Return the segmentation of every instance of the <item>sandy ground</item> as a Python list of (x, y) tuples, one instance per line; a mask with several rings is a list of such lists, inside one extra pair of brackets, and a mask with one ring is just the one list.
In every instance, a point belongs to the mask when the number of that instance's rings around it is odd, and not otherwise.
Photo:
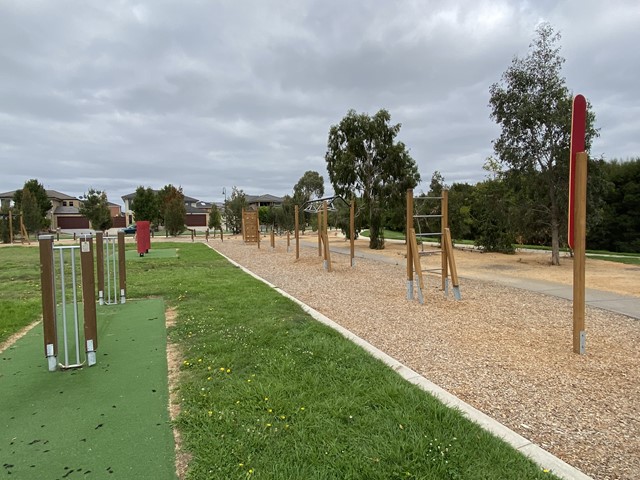
[[(357, 258), (355, 268), (351, 268), (346, 255), (332, 255), (332, 272), (324, 272), (314, 236), (306, 235), (300, 258), (296, 262), (293, 241), (288, 253), (285, 238), (278, 237), (275, 249), (270, 248), (268, 237), (263, 237), (260, 250), (254, 245), (244, 245), (240, 239), (210, 240), (210, 245), (317, 310), (450, 392), (596, 479), (640, 479), (640, 321), (587, 306), (587, 355), (572, 353), (572, 317), (570, 301), (504, 286), (491, 281), (498, 275), (543, 279), (570, 284), (572, 276), (571, 259), (563, 259), (561, 267), (550, 267), (548, 255), (525, 253), (510, 256), (456, 251), (456, 261), (461, 279), (462, 301), (445, 298), (438, 289), (439, 278), (429, 277), (425, 305), (406, 300), (406, 271), (403, 245), (388, 245), (387, 249), (375, 252), (366, 248), (366, 239), (358, 242), (360, 252), (378, 259)], [(638, 296), (637, 267), (590, 259), (587, 268), (588, 286)], [(348, 243), (335, 236), (330, 243), (348, 248)], [(426, 256), (425, 260), (438, 264), (440, 259)]]

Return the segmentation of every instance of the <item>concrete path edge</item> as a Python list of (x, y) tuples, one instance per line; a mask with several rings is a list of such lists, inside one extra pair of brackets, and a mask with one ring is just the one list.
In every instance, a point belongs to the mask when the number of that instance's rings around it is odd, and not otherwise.
[(254, 278), (262, 282), (282, 295), (299, 305), (302, 309), (316, 320), (332, 328), (349, 340), (360, 346), (374, 357), (382, 361), (406, 380), (418, 386), (435, 397), (446, 405), (459, 411), (469, 419), (489, 432), (503, 440), (532, 460), (543, 469), (547, 469), (558, 477), (567, 480), (594, 480), (574, 467), (551, 454), (537, 445), (488, 416), (432, 382), (330, 319), (319, 312), (220, 252), (210, 245), (206, 245), (232, 264)]

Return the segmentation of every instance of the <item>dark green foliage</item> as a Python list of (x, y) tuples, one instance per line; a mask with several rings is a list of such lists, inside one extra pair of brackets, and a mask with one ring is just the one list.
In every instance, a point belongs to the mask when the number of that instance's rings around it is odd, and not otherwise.
[(22, 193), (21, 203), (22, 218), (27, 232), (32, 233), (38, 232), (43, 227), (43, 219), (35, 197), (26, 187)]
[[(26, 200), (27, 204), (27, 210), (25, 218), (25, 226), (29, 232), (36, 232), (42, 228), (47, 228), (50, 224), (46, 217), (48, 212), (52, 209), (52, 204), (48, 197), (44, 186), (35, 179), (26, 181), (22, 190), (17, 190), (14, 195), (13, 199), (15, 204), (14, 212), (20, 212), (25, 213), (24, 201), (25, 191), (29, 191), (30, 198)], [(29, 219), (27, 223), (27, 215)]]
[(366, 114), (358, 114), (351, 109), (338, 125), (334, 125), (330, 128), (325, 158), (330, 179), (335, 192), (347, 200), (355, 196), (361, 197), (370, 230), (370, 248), (384, 248), (384, 242), (382, 224), (385, 210), (403, 205), (407, 188), (413, 188), (421, 181), (417, 166), (403, 143), (394, 141), (402, 125), (390, 123), (390, 114), (385, 110), (381, 110), (372, 117)]
[(495, 179), (482, 182), (476, 185), (473, 192), (470, 212), (475, 224), (476, 235), (475, 240), (476, 245), (482, 247), (487, 251), (510, 253), (514, 252), (515, 235), (512, 223), (512, 215), (515, 203), (514, 195), (509, 189), (507, 184), (500, 180)]
[(240, 233), (242, 228), (242, 210), (247, 207), (246, 197), (243, 191), (234, 186), (232, 192), (230, 199), (225, 201), (225, 214), (227, 226), (234, 234)]
[(10, 236), (9, 219), (8, 214), (9, 216), (9, 208), (5, 207), (0, 210), (0, 240), (3, 243), (10, 243)]
[[(286, 194), (283, 198), (282, 207), (274, 209), (275, 223), (278, 229), (286, 231), (293, 232), (295, 227), (295, 204), (293, 198)], [(303, 223), (303, 216), (299, 210), (299, 223)]]
[(78, 211), (91, 222), (92, 228), (103, 231), (111, 228), (113, 223), (108, 204), (108, 201), (106, 192), (97, 190), (90, 188), (87, 194), (85, 194), (84, 199), (81, 203)]
[(473, 198), (472, 196), (475, 186), (465, 183), (455, 183), (449, 188), (448, 199), (449, 225), (451, 233), (453, 239), (474, 239), (476, 232), (475, 223), (471, 214), (472, 202)]
[(210, 210), (208, 226), (211, 229), (218, 230), (222, 230), (222, 219), (221, 214), (217, 206), (218, 205), (213, 204)]
[(167, 185), (158, 193), (158, 201), (164, 222), (165, 228), (168, 234), (174, 236), (178, 235), (185, 230), (185, 223), (186, 211), (184, 199), (184, 195), (181, 188), (177, 188), (172, 185)]
[(135, 195), (131, 203), (131, 209), (133, 212), (136, 221), (148, 221), (157, 224), (159, 215), (158, 214), (159, 209), (158, 206), (158, 197), (154, 191), (150, 187), (146, 188), (140, 185), (136, 190)]
[[(615, 161), (601, 164), (607, 186), (606, 190), (603, 195), (605, 205), (602, 216), (602, 221), (595, 227), (589, 230), (587, 237), (587, 248), (600, 249), (619, 252), (640, 252), (640, 157), (626, 162)], [(591, 215), (590, 210), (587, 217)]]

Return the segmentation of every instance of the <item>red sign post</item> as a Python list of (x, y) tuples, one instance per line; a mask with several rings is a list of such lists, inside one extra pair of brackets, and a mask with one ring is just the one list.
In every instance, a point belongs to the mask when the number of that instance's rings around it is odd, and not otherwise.
[(573, 352), (579, 354), (585, 354), (586, 344), (585, 319), (585, 273), (586, 251), (586, 206), (587, 172), (588, 157), (585, 151), (586, 115), (586, 101), (583, 95), (577, 95), (573, 100), (570, 154), (569, 202), (568, 223), (568, 245), (574, 250), (573, 271)]
[(568, 243), (570, 248), (574, 250), (574, 216), (575, 194), (576, 158), (576, 153), (585, 151), (586, 113), (586, 100), (584, 96), (580, 94), (575, 96), (573, 101), (570, 149), (570, 164), (569, 187), (568, 224)]

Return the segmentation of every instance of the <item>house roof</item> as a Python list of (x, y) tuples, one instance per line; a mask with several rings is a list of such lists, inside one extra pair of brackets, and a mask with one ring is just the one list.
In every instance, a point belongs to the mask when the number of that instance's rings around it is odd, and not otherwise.
[[(45, 189), (48, 198), (52, 199), (61, 200), (79, 200), (77, 197), (71, 196), (55, 190)], [(8, 198), (12, 200), (17, 190), (0, 193), (0, 198), (4, 199)]]
[(256, 196), (252, 195), (246, 195), (245, 198), (248, 203), (282, 203), (283, 201), (282, 197), (277, 197), (269, 194), (260, 195)]
[[(124, 200), (131, 200), (136, 197), (136, 193), (134, 192), (122, 196), (121, 198)], [(198, 199), (185, 195), (184, 196), (184, 201), (189, 203), (198, 202)], [(160, 190), (154, 189), (152, 189), (154, 193), (158, 193), (159, 191)]]

